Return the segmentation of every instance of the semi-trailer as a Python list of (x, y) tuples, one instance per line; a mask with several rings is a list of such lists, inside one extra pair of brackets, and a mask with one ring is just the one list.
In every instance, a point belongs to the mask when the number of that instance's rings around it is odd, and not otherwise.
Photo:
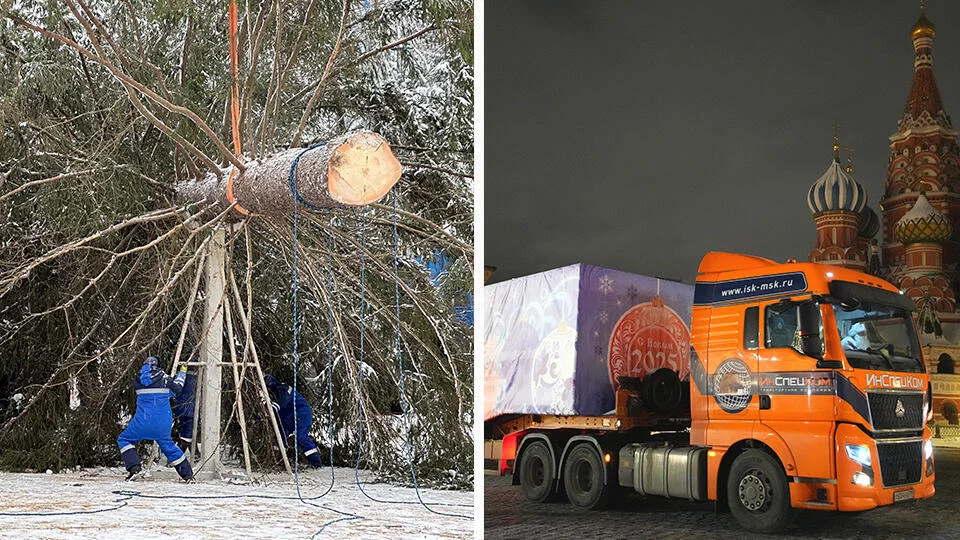
[(702, 259), (694, 287), (580, 264), (486, 287), (485, 374), (486, 432), (502, 439), (499, 473), (511, 473), (527, 499), (542, 503), (564, 495), (574, 506), (595, 510), (626, 489), (646, 495), (712, 502), (730, 511), (742, 526), (757, 533), (783, 530), (797, 509), (855, 511), (933, 496), (935, 475), (930, 428), (932, 394), (913, 317), (914, 301), (881, 278), (849, 269), (825, 264), (774, 261), (746, 255), (712, 252)]

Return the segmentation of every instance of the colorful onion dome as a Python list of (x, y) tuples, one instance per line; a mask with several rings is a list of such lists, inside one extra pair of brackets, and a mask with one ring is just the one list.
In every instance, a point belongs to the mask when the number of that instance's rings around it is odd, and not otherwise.
[(813, 214), (818, 214), (823, 212), (844, 211), (858, 213), (862, 211), (866, 204), (866, 191), (854, 178), (850, 173), (846, 173), (836, 158), (824, 174), (813, 184), (808, 192), (808, 206)]
[(880, 226), (880, 221), (876, 212), (870, 206), (865, 206), (860, 213), (858, 232), (858, 236), (870, 238), (875, 236), (879, 230)]
[(912, 209), (899, 220), (895, 228), (895, 235), (898, 241), (904, 244), (908, 244), (920, 242), (938, 243), (950, 239), (952, 232), (952, 225), (946, 217), (935, 209), (931, 205), (923, 192), (921, 192)]

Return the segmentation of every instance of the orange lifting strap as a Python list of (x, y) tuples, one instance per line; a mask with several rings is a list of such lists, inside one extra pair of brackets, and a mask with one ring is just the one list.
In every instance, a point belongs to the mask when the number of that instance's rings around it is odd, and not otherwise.
[[(238, 75), (238, 46), (237, 29), (238, 21), (236, 0), (231, 0), (229, 8), (229, 19), (230, 27), (229, 38), (231, 58), (231, 68), (233, 80), (233, 87), (231, 91), (231, 123), (234, 151), (238, 159), (242, 154), (239, 129), (239, 98)], [(236, 210), (245, 215), (250, 215), (250, 212), (237, 203), (233, 193), (233, 183), (238, 174), (238, 170), (233, 168), (228, 179), (226, 190), (227, 200)]]

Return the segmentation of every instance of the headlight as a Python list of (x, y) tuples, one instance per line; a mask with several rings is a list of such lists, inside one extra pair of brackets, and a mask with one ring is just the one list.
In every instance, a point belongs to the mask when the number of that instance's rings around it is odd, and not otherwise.
[(858, 471), (853, 474), (852, 479), (852, 483), (861, 486), (868, 487), (872, 485), (872, 481), (871, 477), (864, 473)]
[(848, 458), (855, 462), (867, 467), (871, 466), (871, 457), (869, 448), (867, 446), (861, 445), (846, 444), (845, 447)]
[(924, 443), (924, 459), (928, 459), (932, 456), (933, 452), (932, 441), (927, 439)]

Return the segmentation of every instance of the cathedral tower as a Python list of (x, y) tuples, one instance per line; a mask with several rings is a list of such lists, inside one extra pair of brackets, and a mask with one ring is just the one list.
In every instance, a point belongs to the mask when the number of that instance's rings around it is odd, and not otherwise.
[(866, 208), (866, 192), (860, 183), (840, 165), (838, 136), (834, 136), (834, 158), (826, 171), (809, 189), (807, 199), (809, 209), (814, 215), (817, 231), (816, 247), (809, 254), (809, 261), (827, 263), (863, 271), (867, 270), (868, 262), (868, 255), (864, 241), (861, 237), (861, 214)]
[(960, 357), (960, 313), (957, 306), (956, 281), (960, 251), (960, 169), (958, 157), (958, 134), (943, 106), (933, 71), (933, 48), (936, 26), (928, 19), (922, 2), (920, 16), (909, 32), (915, 53), (913, 79), (903, 112), (894, 134), (889, 137), (891, 143), (885, 189), (881, 202), (883, 238), (880, 274), (912, 298), (918, 307), (917, 318), (924, 359), (930, 372), (933, 395), (933, 409), (940, 421), (958, 422), (957, 411), (960, 406), (960, 393), (955, 364)]
[(960, 243), (957, 238), (960, 230), (960, 172), (956, 131), (952, 127), (951, 119), (944, 109), (933, 72), (933, 46), (936, 27), (926, 16), (922, 5), (920, 15), (910, 32), (915, 52), (913, 79), (902, 116), (894, 134), (890, 136), (891, 145), (885, 189), (881, 203), (883, 215), (883, 238), (882, 255), (884, 275), (895, 284), (908, 272), (907, 247), (897, 236), (896, 229), (901, 220), (917, 203), (921, 193), (925, 193), (930, 206), (944, 216), (953, 225), (950, 237), (942, 241), (944, 271), (952, 272), (960, 255)]

